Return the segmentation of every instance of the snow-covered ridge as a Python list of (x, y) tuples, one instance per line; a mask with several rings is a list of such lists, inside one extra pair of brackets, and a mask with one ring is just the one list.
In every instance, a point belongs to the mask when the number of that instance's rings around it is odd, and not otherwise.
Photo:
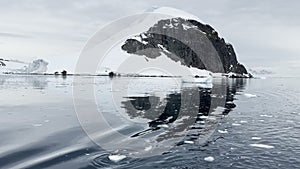
[[(175, 18), (165, 19), (164, 22), (165, 22), (162, 28), (167, 30), (170, 29), (174, 29), (178, 30), (187, 31), (191, 29), (196, 30), (205, 34), (205, 32), (199, 30), (198, 27), (190, 23), (190, 22), (183, 18), (179, 17)], [(148, 43), (148, 36), (150, 35), (144, 32), (138, 35), (130, 37), (129, 39), (132, 39), (137, 41), (145, 45), (149, 44)], [(152, 27), (159, 27), (161, 26), (157, 24), (161, 24), (161, 22), (159, 22)], [(169, 22), (166, 22), (167, 21)]]

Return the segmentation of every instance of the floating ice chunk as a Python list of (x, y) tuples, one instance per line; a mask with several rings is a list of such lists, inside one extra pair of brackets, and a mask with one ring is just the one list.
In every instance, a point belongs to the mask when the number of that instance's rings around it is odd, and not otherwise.
[(232, 123), (232, 126), (241, 126), (241, 124), (237, 123)]
[(207, 119), (213, 121), (217, 120), (216, 119), (216, 117), (209, 116)]
[(258, 137), (251, 137), (252, 140), (260, 140), (262, 138)]
[(118, 162), (126, 158), (126, 156), (124, 155), (110, 155), (109, 157), (108, 155), (109, 160), (113, 161), (114, 162)]
[(255, 147), (263, 148), (270, 149), (274, 148), (274, 146), (263, 144), (250, 144), (250, 146)]
[(194, 142), (193, 141), (189, 141), (187, 140), (183, 142), (186, 144), (194, 144)]
[(147, 148), (146, 146), (144, 150), (146, 151), (150, 151), (152, 148), (152, 146), (148, 146)]
[(44, 120), (45, 124), (46, 123), (50, 122), (50, 120)]
[(157, 127), (165, 128), (169, 128), (170, 127), (166, 124), (160, 124), (162, 125), (157, 125)]
[(227, 134), (228, 132), (226, 129), (224, 130), (218, 130), (219, 133), (223, 134)]
[(247, 123), (249, 122), (245, 121), (241, 120), (240, 123)]
[(41, 127), (43, 125), (41, 124), (31, 124), (35, 127)]
[(205, 157), (204, 160), (210, 162), (214, 161), (214, 157), (210, 156), (209, 157)]
[(201, 115), (203, 116), (198, 117), (202, 119), (207, 119), (209, 117), (207, 116)]
[(256, 95), (248, 93), (244, 93), (244, 97), (245, 96), (249, 98), (251, 98), (258, 97)]

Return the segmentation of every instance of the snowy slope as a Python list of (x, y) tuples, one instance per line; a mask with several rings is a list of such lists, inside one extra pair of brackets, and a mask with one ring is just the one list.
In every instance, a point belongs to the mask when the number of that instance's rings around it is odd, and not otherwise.
[(105, 74), (108, 72), (102, 70), (108, 70), (119, 73), (124, 74), (148, 75), (163, 76), (193, 76), (197, 75), (202, 76), (209, 76), (209, 71), (197, 69), (198, 68), (189, 67), (182, 65), (180, 61), (175, 62), (175, 61), (166, 56), (163, 52), (165, 49), (161, 48), (161, 55), (156, 58), (149, 58), (145, 56), (141, 56), (127, 53), (121, 49), (121, 43), (112, 49), (107, 55), (105, 59), (102, 63), (98, 73), (101, 74)]

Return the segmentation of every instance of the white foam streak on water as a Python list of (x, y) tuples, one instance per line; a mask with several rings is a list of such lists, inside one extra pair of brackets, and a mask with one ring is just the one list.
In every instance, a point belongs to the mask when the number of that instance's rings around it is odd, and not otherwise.
[(255, 147), (262, 148), (271, 149), (275, 147), (271, 145), (261, 144), (250, 144), (250, 146)]
[(264, 115), (260, 115), (260, 117), (269, 117), (270, 118), (274, 116), (270, 115), (262, 114)]

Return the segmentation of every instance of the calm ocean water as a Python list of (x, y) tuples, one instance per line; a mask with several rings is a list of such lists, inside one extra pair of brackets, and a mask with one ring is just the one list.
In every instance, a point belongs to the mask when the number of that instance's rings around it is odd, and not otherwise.
[[(235, 79), (214, 79), (213, 87), (208, 89), (206, 85), (198, 86), (190, 84), (181, 84), (179, 79), (165, 78), (117, 78), (111, 79), (107, 77), (69, 77), (65, 78), (49, 76), (23, 76), (1, 75), (0, 80), (1, 101), (0, 112), (0, 168), (62, 168), (69, 169), (79, 168), (83, 169), (94, 168), (285, 168), (289, 169), (300, 168), (300, 78)], [(117, 162), (111, 160), (112, 155), (125, 158)]]

